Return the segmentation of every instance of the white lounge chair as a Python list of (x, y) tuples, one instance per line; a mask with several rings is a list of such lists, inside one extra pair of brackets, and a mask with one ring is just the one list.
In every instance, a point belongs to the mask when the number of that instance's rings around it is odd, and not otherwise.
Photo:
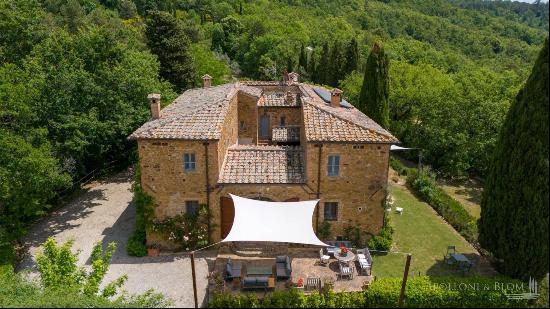
[(402, 214), (404, 209), (400, 207), (395, 207), (396, 213), (397, 213), (401, 215)]
[(320, 249), (319, 253), (320, 257), (320, 263), (323, 265), (328, 265), (330, 258), (330, 256), (324, 254), (323, 249)]

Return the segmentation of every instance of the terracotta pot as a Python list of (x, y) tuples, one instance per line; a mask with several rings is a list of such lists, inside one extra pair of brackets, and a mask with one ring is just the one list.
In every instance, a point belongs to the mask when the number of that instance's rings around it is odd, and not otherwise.
[(160, 249), (158, 248), (149, 248), (147, 249), (148, 255), (149, 256), (154, 257), (159, 256), (160, 252)]

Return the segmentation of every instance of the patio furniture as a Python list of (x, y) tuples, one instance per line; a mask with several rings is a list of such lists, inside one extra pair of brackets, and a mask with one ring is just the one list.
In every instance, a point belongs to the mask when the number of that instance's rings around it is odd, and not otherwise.
[(401, 215), (402, 214), (404, 209), (400, 207), (395, 207), (396, 214), (397, 213)]
[(271, 266), (247, 266), (246, 271), (246, 276), (266, 276), (268, 277), (273, 275), (273, 267)]
[(231, 258), (228, 258), (228, 260), (226, 266), (226, 274), (225, 278), (228, 280), (231, 280), (235, 278), (241, 278), (242, 263), (238, 262), (233, 262)]
[(334, 254), (334, 257), (339, 261), (342, 263), (348, 264), (350, 262), (355, 260), (355, 254), (349, 250), (348, 251), (346, 255), (342, 255), (341, 250), (342, 249), (337, 249)]
[(463, 273), (462, 274), (464, 275), (469, 272), (473, 265), (473, 263), (469, 262), (459, 262), (458, 265), (458, 271)]
[(306, 281), (306, 289), (309, 290), (320, 290), (321, 288), (321, 279), (317, 277), (308, 277)]
[(276, 272), (277, 278), (286, 279), (290, 278), (292, 271), (290, 259), (288, 256), (277, 256), (276, 259)]
[(371, 275), (372, 267), (372, 257), (368, 248), (363, 248), (365, 249), (358, 249), (357, 251), (357, 255), (360, 273), (361, 274), (367, 275)]
[(455, 264), (456, 260), (455, 261), (452, 257), (452, 255), (456, 253), (456, 247), (451, 245), (450, 244), (447, 248), (447, 252), (445, 256), (444, 257), (444, 261), (446, 265), (451, 266)]
[(265, 276), (247, 276), (243, 278), (241, 288), (244, 289), (268, 289), (273, 288), (275, 287), (275, 283), (274, 278), (272, 278)]
[(327, 247), (327, 252), (329, 256), (334, 256), (335, 251), (339, 249), (342, 245), (346, 247), (346, 248), (350, 248), (353, 246), (352, 245), (351, 241), (342, 240), (340, 241), (325, 241), (326, 244), (330, 245), (330, 247)]
[(346, 277), (350, 280), (354, 279), (353, 278), (353, 268), (342, 263), (339, 263), (339, 268), (340, 272), (339, 274), (340, 278)]
[(328, 264), (330, 260), (330, 256), (324, 254), (323, 249), (320, 249), (319, 253), (320, 259), (320, 263), (325, 266), (328, 265)]

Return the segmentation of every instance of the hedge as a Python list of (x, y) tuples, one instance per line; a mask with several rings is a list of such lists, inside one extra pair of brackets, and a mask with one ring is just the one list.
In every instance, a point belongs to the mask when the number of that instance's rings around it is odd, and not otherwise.
[[(423, 276), (410, 278), (407, 284), (405, 302), (406, 307), (505, 307), (523, 307), (527, 305), (526, 300), (508, 300), (506, 292), (519, 293), (527, 291), (527, 283), (505, 278), (494, 279), (477, 277), (458, 278), (450, 277), (442, 277), (434, 278)], [(307, 295), (294, 289), (286, 291), (277, 291), (261, 299), (257, 298), (255, 293), (238, 294), (234, 295), (229, 293), (216, 294), (210, 303), (209, 307), (230, 308), (256, 307), (269, 308), (360, 308), (397, 307), (401, 286), (401, 278), (383, 278), (373, 282), (366, 291), (356, 292), (345, 292), (337, 293), (330, 291), (323, 293), (314, 293)], [(505, 286), (520, 287), (520, 290), (506, 290), (499, 288)]]
[(453, 198), (440, 188), (438, 186), (433, 176), (427, 172), (420, 172), (415, 169), (409, 169), (407, 180), (409, 186), (416, 194), (430, 205), (467, 240), (472, 243), (477, 244), (478, 231), (477, 228), (477, 220), (466, 211), (462, 204)]
[(400, 175), (408, 175), (408, 174), (411, 169), (411, 168), (406, 167), (401, 161), (392, 157), (390, 157), (390, 164), (391, 168), (397, 172), (399, 176)]

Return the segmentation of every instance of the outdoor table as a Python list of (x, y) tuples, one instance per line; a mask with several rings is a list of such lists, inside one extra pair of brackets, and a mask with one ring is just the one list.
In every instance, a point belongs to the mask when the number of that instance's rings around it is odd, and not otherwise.
[(271, 266), (248, 266), (246, 272), (247, 276), (271, 276), (273, 273), (273, 267)]
[(464, 256), (463, 254), (451, 254), (451, 258), (455, 260), (455, 261), (460, 263), (461, 262), (465, 263), (470, 264), (470, 263), (469, 259)]
[(348, 251), (346, 255), (344, 256), (341, 255), (341, 249), (337, 249), (334, 254), (334, 256), (338, 261), (343, 262), (347, 264), (348, 263), (355, 260), (355, 254), (348, 249)]

